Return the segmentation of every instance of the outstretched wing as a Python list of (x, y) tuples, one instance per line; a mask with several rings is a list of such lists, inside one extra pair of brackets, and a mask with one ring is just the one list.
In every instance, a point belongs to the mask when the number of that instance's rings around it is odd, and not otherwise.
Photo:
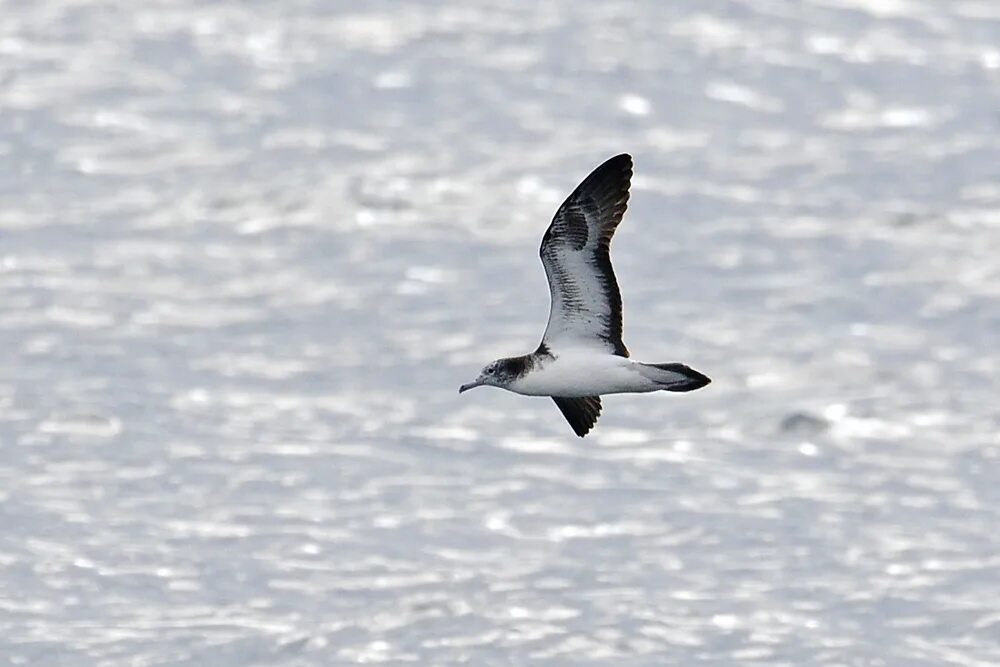
[(633, 159), (627, 154), (621, 154), (606, 161), (588, 175), (559, 208), (542, 240), (540, 255), (547, 275), (551, 299), (549, 318), (541, 346), (555, 352), (561, 347), (585, 345), (602, 347), (612, 354), (627, 357), (629, 353), (622, 341), (622, 305), (620, 292), (611, 264), (609, 251), (610, 241), (627, 207)]
[(579, 438), (585, 436), (591, 429), (596, 422), (601, 412), (602, 407), (599, 395), (591, 397), (573, 398), (551, 397)]

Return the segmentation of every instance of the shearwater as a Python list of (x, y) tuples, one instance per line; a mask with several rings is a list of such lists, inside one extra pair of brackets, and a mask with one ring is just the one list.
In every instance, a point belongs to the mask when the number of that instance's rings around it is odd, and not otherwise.
[(560, 206), (542, 240), (540, 255), (548, 280), (551, 302), (548, 322), (541, 343), (533, 354), (496, 360), (484, 367), (476, 381), (460, 386), (459, 393), (478, 386), (494, 386), (524, 395), (551, 397), (578, 436), (585, 436), (596, 422), (601, 411), (600, 395), (618, 393), (641, 393), (657, 391), (688, 392), (705, 386), (712, 380), (682, 363), (643, 363), (631, 360), (622, 339), (622, 300), (610, 259), (610, 241), (627, 208), (632, 170), (632, 156), (623, 153), (606, 161), (589, 174)]

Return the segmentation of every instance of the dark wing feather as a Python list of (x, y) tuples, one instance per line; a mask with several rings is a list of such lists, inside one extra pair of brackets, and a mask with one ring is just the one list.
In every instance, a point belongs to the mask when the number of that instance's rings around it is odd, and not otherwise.
[(599, 395), (591, 397), (573, 398), (551, 397), (578, 436), (583, 437), (588, 433), (596, 422), (601, 412), (602, 407)]
[(622, 341), (622, 303), (619, 289), (610, 261), (610, 241), (627, 207), (633, 159), (625, 153), (608, 160), (594, 170), (573, 192), (559, 208), (543, 238), (540, 253), (550, 288), (551, 303), (549, 318), (541, 344), (547, 349), (558, 351), (560, 346), (587, 345), (600, 346), (612, 353), (627, 358), (628, 352)]

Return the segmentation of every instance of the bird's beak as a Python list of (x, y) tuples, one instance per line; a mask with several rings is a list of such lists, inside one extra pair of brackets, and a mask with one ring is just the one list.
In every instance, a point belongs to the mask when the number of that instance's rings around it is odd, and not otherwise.
[(459, 389), (460, 394), (470, 389), (483, 385), (484, 383), (481, 378), (475, 381), (467, 384), (463, 384)]

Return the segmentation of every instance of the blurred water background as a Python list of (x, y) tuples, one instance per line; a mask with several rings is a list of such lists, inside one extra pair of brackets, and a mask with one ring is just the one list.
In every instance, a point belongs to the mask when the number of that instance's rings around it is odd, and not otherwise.
[[(1, 0), (0, 30), (0, 665), (665, 665), (994, 666), (1000, 662), (1000, 4), (991, 0), (804, 0), (320, 2)], [(632, 205), (613, 248), (626, 309), (626, 342), (638, 359), (686, 362), (714, 377), (712, 386), (693, 394), (610, 397), (594, 434), (577, 440), (552, 403), (491, 390), (456, 394), (487, 360), (535, 348), (549, 304), (536, 246), (558, 203), (593, 166), (623, 150), (636, 157)]]

